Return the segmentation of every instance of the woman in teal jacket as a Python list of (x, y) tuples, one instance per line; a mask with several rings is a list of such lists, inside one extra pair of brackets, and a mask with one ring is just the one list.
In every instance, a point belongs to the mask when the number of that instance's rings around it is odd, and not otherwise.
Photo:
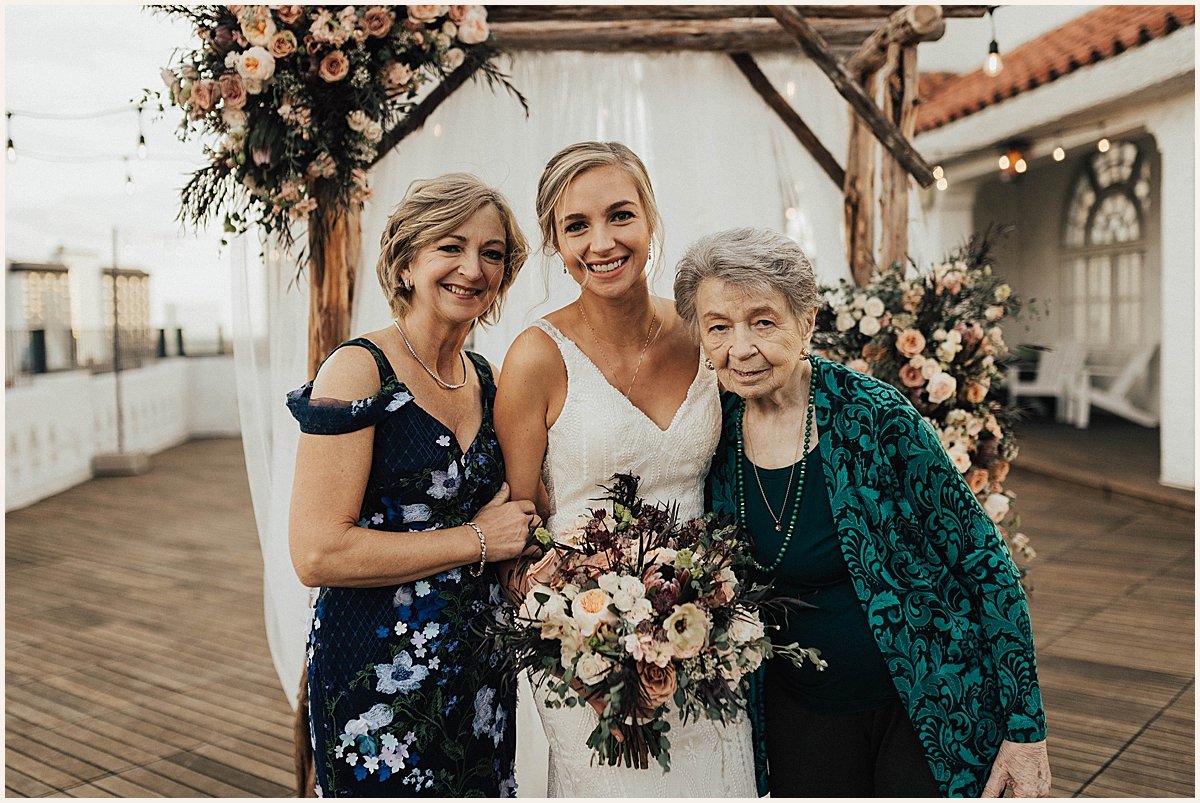
[(679, 315), (698, 327), (707, 365), (717, 372), (724, 389), (724, 432), (710, 471), (708, 491), (714, 511), (733, 515), (752, 540), (759, 581), (772, 581), (780, 592), (810, 603), (782, 619), (776, 641), (818, 647), (829, 666), (823, 671), (772, 660), (751, 684), (751, 707), (759, 749), (760, 792), (780, 796), (1002, 796), (1046, 796), (1050, 787), (1044, 720), (1027, 608), (1015, 566), (998, 532), (943, 449), (934, 431), (900, 393), (883, 382), (807, 353), (819, 300), (811, 264), (796, 244), (780, 234), (759, 229), (735, 229), (702, 238), (687, 251), (676, 270), (675, 295)]

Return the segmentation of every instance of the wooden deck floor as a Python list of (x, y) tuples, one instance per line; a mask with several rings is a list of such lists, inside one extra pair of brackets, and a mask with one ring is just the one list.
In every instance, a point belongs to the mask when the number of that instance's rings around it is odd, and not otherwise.
[[(290, 711), (276, 682), (262, 626), (261, 562), (238, 440), (196, 441), (154, 457), (152, 472), (141, 477), (93, 481), (6, 517), (6, 794), (13, 796), (284, 796), (290, 793)], [(1049, 723), (1054, 796), (1194, 796), (1194, 517), (1169, 508), (1135, 503), (1016, 471), (1011, 484), (1040, 556), (1031, 605)]]

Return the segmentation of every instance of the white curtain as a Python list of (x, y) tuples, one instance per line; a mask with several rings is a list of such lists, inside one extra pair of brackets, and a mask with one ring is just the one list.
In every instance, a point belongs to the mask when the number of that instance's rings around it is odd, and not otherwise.
[[(720, 54), (607, 55), (563, 52), (521, 55), (512, 64), (512, 81), (530, 101), (528, 119), (515, 99), (473, 81), (459, 90), (373, 171), (374, 198), (363, 214), (363, 246), (351, 334), (381, 328), (391, 318), (373, 272), (385, 220), (412, 180), (454, 171), (469, 171), (501, 189), (513, 205), (530, 243), (540, 242), (534, 207), (535, 186), (543, 165), (559, 148), (584, 139), (619, 140), (639, 154), (648, 167), (665, 223), (666, 254), (656, 255), (655, 292), (670, 296), (674, 263), (689, 243), (704, 233), (737, 226), (765, 226), (787, 232), (801, 243), (826, 283), (845, 276), (841, 193), (756, 93), (729, 59)], [(304, 657), (309, 595), (292, 572), (287, 546), (287, 514), (298, 431), (285, 406), (284, 393), (306, 381), (307, 284), (295, 281), (296, 264), (270, 247), (260, 260), (254, 242), (236, 245), (234, 297), (238, 390), (247, 463), (264, 557), (265, 612), (269, 642), (282, 688), (294, 705)], [(500, 322), (475, 334), (475, 348), (499, 366), (512, 339), (539, 316), (574, 299), (578, 286), (536, 252), (513, 285)], [(825, 145), (840, 160), (844, 159), (848, 110), (825, 76), (800, 57), (770, 56), (758, 61)], [(544, 795), (545, 767), (540, 724), (527, 703), (518, 708), (521, 749), (518, 773), (522, 794)]]

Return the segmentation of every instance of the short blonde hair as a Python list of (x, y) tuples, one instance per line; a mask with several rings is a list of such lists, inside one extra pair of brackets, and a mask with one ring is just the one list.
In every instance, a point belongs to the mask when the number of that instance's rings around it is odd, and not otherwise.
[(647, 214), (651, 239), (657, 241), (662, 254), (663, 225), (647, 169), (639, 157), (627, 146), (618, 142), (585, 141), (568, 146), (557, 153), (549, 160), (538, 182), (536, 208), (542, 239), (542, 252), (549, 255), (559, 250), (554, 218), (554, 210), (570, 183), (585, 171), (598, 167), (613, 166), (621, 168), (633, 181), (638, 191), (640, 203)]
[(496, 208), (505, 231), (506, 243), (502, 278), (495, 298), (478, 320), (483, 323), (492, 323), (498, 315), (503, 299), (528, 255), (529, 247), (509, 204), (501, 193), (469, 173), (451, 173), (432, 179), (414, 181), (389, 218), (380, 241), (381, 249), (376, 268), (379, 281), (393, 314), (402, 318), (411, 308), (411, 290), (404, 287), (402, 275), (422, 248), (459, 228), (484, 206), (490, 204)]

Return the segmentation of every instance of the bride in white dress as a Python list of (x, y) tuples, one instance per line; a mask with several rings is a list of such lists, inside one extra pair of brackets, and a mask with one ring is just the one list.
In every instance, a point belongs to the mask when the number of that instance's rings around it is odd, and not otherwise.
[[(586, 142), (570, 146), (552, 157), (539, 182), (537, 208), (545, 246), (562, 256), (565, 271), (582, 287), (579, 300), (548, 315), (517, 337), (504, 361), (494, 413), (513, 499), (534, 499), (552, 532), (559, 533), (603, 493), (599, 487), (619, 471), (641, 477), (640, 494), (650, 500), (678, 503), (681, 518), (703, 513), (703, 483), (720, 430), (721, 414), (715, 375), (700, 366), (698, 342), (667, 299), (650, 296), (645, 271), (661, 222), (644, 164), (625, 145)], [(746, 716), (726, 726), (701, 719), (684, 726), (672, 713), (670, 771), (665, 773), (651, 760), (649, 769), (610, 767), (594, 762), (586, 740), (599, 721), (592, 706), (547, 708), (544, 690), (534, 695), (549, 746), (548, 797), (752, 797), (756, 795), (750, 725)], [(532, 740), (518, 719), (518, 743), (527, 746)], [(523, 566), (513, 570), (510, 587), (521, 588)], [(541, 789), (521, 789), (522, 793), (540, 796)]]

